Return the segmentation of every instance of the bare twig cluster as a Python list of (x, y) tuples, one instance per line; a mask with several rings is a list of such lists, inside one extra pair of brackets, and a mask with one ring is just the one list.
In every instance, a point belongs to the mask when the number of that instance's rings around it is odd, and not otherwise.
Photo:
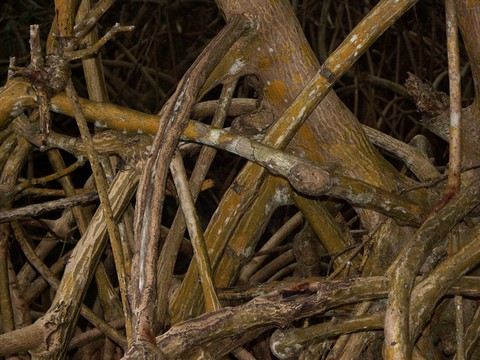
[[(478, 105), (478, 33), (469, 30), (480, 22), (479, 8), (468, 1), (446, 1), (445, 9), (434, 1), (416, 5), (416, 0), (382, 0), (372, 7), (369, 2), (297, 1), (216, 1), (217, 8), (207, 4), (203, 10), (183, 2), (144, 2), (134, 16), (129, 5), (108, 0), (57, 1), (52, 9), (48, 35), (37, 25), (30, 26), (28, 66), (20, 66), (14, 57), (5, 62), (9, 70), (0, 93), (0, 355), (37, 358), (215, 359), (230, 355), (238, 359), (349, 359), (472, 358), (478, 347), (479, 324), (477, 267), (480, 262), (478, 208), (480, 203)], [(23, 0), (5, 10), (7, 24), (16, 8), (31, 2)], [(470, 65), (473, 80), (459, 85)], [(198, 32), (201, 15), (211, 22)], [(418, 19), (433, 12), (424, 23)]]

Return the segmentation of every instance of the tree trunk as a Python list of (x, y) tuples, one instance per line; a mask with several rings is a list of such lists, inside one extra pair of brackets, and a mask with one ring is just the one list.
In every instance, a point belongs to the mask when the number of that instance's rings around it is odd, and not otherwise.
[[(450, 126), (447, 98), (411, 74), (406, 86), (423, 115), (422, 124), (444, 140), (461, 143), (461, 163), (453, 162), (443, 176), (413, 141), (411, 146), (363, 125), (331, 89), (358, 59), (394, 22), (415, 4), (414, 0), (381, 0), (320, 65), (288, 0), (215, 1), (227, 24), (197, 57), (157, 116), (108, 103), (101, 62), (92, 58), (98, 51), (94, 25), (114, 2), (103, 0), (95, 6), (84, 0), (78, 12), (74, 2), (58, 0), (43, 59), (38, 26), (30, 29), (31, 63), (25, 67), (11, 66), (8, 80), (0, 92), (0, 243), (1, 247), (0, 298), (2, 328), (0, 357), (28, 352), (35, 359), (67, 358), (71, 347), (90, 343), (74, 356), (94, 357), (101, 334), (109, 339), (101, 345), (104, 358), (113, 358), (118, 351), (125, 359), (220, 358), (231, 353), (238, 358), (249, 358), (254, 350), (279, 358), (384, 359), (441, 358), (442, 352), (458, 359), (469, 358), (476, 350), (480, 315), (472, 298), (480, 297), (475, 268), (480, 264), (478, 213), (480, 190), (477, 180), (480, 137), (477, 122), (479, 112), (478, 29), (480, 6), (466, 0), (456, 2), (447, 15), (449, 31), (458, 21), (472, 71), (475, 94), (473, 103), (462, 110), (460, 127)], [(201, 216), (199, 195), (218, 148), (248, 160), (228, 184), (210, 219)], [(47, 165), (56, 172), (43, 178), (24, 180), (21, 172), (34, 149), (48, 150)], [(49, 268), (44, 262), (64, 251), (43, 239), (34, 250), (37, 238), (47, 233), (66, 240), (77, 223), (80, 239), (69, 247), (70, 255)], [(25, 189), (59, 179), (62, 189), (48, 190), (48, 196), (65, 196), (71, 199), (32, 205), (32, 197), (20, 198)], [(94, 213), (87, 206), (98, 197), (78, 194), (79, 180), (69, 174), (82, 166), (88, 157), (93, 181), (79, 185), (90, 192), (94, 183), (101, 204)], [(55, 112), (76, 120), (81, 136), (71, 137), (63, 133)], [(190, 159), (180, 157), (186, 142), (202, 144), (194, 166), (188, 168)], [(29, 303), (43, 293), (44, 311), (32, 325)], [(74, 84), (70, 62), (81, 57), (85, 77)], [(8, 239), (15, 238), (25, 259), (11, 260)], [(256, 92), (255, 99), (234, 98), (238, 84)], [(451, 181), (456, 165), (461, 165), (461, 186), (452, 192)], [(405, 168), (398, 170), (377, 148), (381, 148), (402, 161)], [(80, 99), (75, 88), (84, 79), (89, 99)], [(60, 149), (74, 155), (79, 160), (67, 168)], [(36, 225), (30, 220), (53, 208), (55, 219), (43, 218)], [(105, 42), (118, 32), (132, 30), (117, 24), (104, 37)], [(219, 85), (223, 88), (214, 106), (203, 98), (214, 96)], [(449, 66), (450, 80), (460, 76), (458, 69)], [(235, 117), (230, 128), (223, 128), (228, 116)], [(212, 117), (211, 125), (191, 120)], [(91, 305), (90, 292), (96, 299), (93, 312), (84, 302)], [(47, 298), (46, 286), (55, 291), (53, 299)], [(450, 93), (452, 113), (458, 105)], [(354, 230), (362, 233), (361, 241), (353, 237)], [(174, 205), (165, 200), (166, 195), (175, 197)], [(97, 289), (88, 288), (95, 275)], [(252, 275), (266, 259), (270, 263)], [(277, 216), (282, 208), (290, 219)], [(84, 121), (94, 123), (92, 134)], [(453, 295), (455, 307), (444, 297)], [(142, 74), (153, 81), (145, 66)], [(92, 324), (85, 327), (79, 315)], [(204, 232), (200, 221), (209, 221)], [(35, 271), (41, 275), (34, 286)], [(186, 228), (191, 242), (184, 239)], [(407, 92), (397, 84), (396, 91)]]
[[(305, 85), (317, 72), (320, 67), (309, 46), (290, 6), (285, 0), (273, 3), (257, 2), (254, 7), (248, 2), (239, 1), (234, 4), (219, 2), (219, 6), (225, 14), (227, 19), (237, 13), (249, 13), (260, 17), (259, 26), (255, 39), (246, 44), (242, 43), (234, 47), (213, 73), (213, 78), (222, 79), (217, 73), (224, 74), (237, 62), (247, 61), (238, 75), (254, 75), (258, 80), (258, 91), (262, 100), (260, 107), (271, 112), (274, 118), (279, 118)], [(392, 192), (405, 186), (410, 182), (384, 160), (368, 141), (358, 121), (333, 92), (329, 92), (298, 132), (287, 147), (288, 152), (312, 161), (337, 173), (361, 180)], [(242, 264), (249, 257), (275, 208), (285, 203), (275, 203), (274, 196), (286, 185), (283, 181), (274, 179), (269, 175), (260, 182), (258, 174), (261, 170), (255, 165), (245, 167), (224, 197), (206, 231), (205, 235), (215, 268), (217, 286), (224, 287), (232, 285)], [(173, 306), (173, 320), (177, 322), (199, 314), (201, 295), (194, 263), (192, 263), (186, 278), (177, 293)], [(400, 230), (396, 224), (388, 222), (377, 244), (376, 250), (380, 255), (368, 264), (368, 268), (376, 269), (380, 274), (395, 256), (411, 233), (408, 229)], [(385, 219), (374, 212), (358, 209), (365, 227), (370, 230)], [(334, 249), (326, 245), (327, 250), (333, 252), (340, 251), (342, 246)], [(315, 220), (321, 222), (326, 221), (320, 218)]]

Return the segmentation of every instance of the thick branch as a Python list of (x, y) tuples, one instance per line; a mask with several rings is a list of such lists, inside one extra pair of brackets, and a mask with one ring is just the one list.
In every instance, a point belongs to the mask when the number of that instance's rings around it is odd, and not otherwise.
[(434, 216), (426, 220), (411, 240), (405, 245), (405, 249), (397, 259), (392, 275), (392, 281), (385, 321), (385, 349), (389, 359), (398, 359), (409, 358), (411, 352), (408, 317), (410, 304), (410, 296), (414, 280), (423, 263), (435, 245), (444, 240), (449, 231), (467, 214), (480, 203), (480, 187), (477, 182), (467, 187)]
[(134, 316), (133, 339), (137, 348), (136, 353), (142, 347), (140, 343), (149, 343), (154, 336), (155, 320), (154, 307), (150, 305), (155, 303), (156, 289), (156, 263), (158, 255), (158, 242), (160, 234), (160, 222), (165, 192), (165, 182), (169, 163), (181, 134), (189, 119), (199, 91), (207, 77), (232, 45), (239, 39), (253, 29), (253, 23), (242, 17), (237, 17), (224, 28), (212, 41), (197, 59), (190, 69), (184, 76), (178, 87), (176, 92), (162, 113), (162, 120), (159, 125), (152, 147), (151, 156), (147, 162), (140, 181), (137, 197), (135, 232), (136, 242), (138, 246), (134, 262), (133, 275), (132, 279), (137, 287), (133, 295), (131, 303)]
[[(156, 339), (157, 344), (168, 359), (180, 356), (186, 351), (214, 340), (230, 337), (259, 327), (286, 327), (294, 320), (301, 318), (323, 313), (327, 310), (342, 305), (370, 299), (386, 298), (390, 280), (386, 277), (354, 278), (353, 279), (331, 280), (319, 279), (318, 281), (305, 279), (288, 285), (258, 297), (242, 305), (232, 308), (227, 307), (215, 312), (201, 315), (194, 319), (188, 320), (173, 326), (170, 330)], [(461, 294), (471, 296), (480, 296), (480, 289), (476, 277), (464, 277), (456, 285), (449, 289), (448, 294)], [(266, 293), (265, 284), (259, 287), (250, 289), (249, 294), (255, 295)], [(236, 298), (240, 296), (231, 294)], [(239, 290), (240, 294), (245, 290)]]

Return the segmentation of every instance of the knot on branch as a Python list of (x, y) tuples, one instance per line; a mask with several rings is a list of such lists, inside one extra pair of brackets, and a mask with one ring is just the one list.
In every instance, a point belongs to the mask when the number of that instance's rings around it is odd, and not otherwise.
[(323, 194), (330, 189), (332, 185), (330, 175), (324, 170), (314, 165), (309, 165), (300, 163), (292, 167), (288, 173), (287, 177), (291, 185), (300, 193), (312, 196), (318, 196)]

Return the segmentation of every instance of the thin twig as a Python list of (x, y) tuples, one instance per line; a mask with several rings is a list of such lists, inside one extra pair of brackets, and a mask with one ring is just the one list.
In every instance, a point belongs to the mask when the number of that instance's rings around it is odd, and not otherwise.
[[(460, 295), (455, 295), (453, 300), (454, 304), (456, 331), (455, 329), (456, 347), (456, 351), (455, 360), (465, 360), (465, 331), (464, 314), (463, 297)], [(456, 228), (452, 230), (451, 236), (452, 248), (452, 255), (458, 252), (459, 248), (459, 230), (457, 226)]]
[[(9, 244), (9, 240), (11, 229), (9, 225), (5, 224), (0, 224), (0, 310), (3, 329), (5, 333), (10, 332), (15, 330), (14, 314), (10, 292), (10, 284), (8, 272)], [(31, 146), (24, 139), (18, 138), (18, 144), (5, 164), (0, 175), (0, 187), (10, 188), (16, 183), (24, 163), (31, 150)], [(7, 208), (11, 207), (11, 202), (7, 202), (2, 208)]]
[(127, 297), (126, 293), (128, 285), (123, 254), (120, 239), (120, 235), (118, 227), (114, 217), (112, 207), (108, 195), (108, 186), (106, 180), (105, 174), (99, 162), (98, 155), (95, 149), (79, 100), (71, 78), (67, 82), (66, 92), (74, 108), (75, 116), (80, 133), (83, 140), (89, 161), (91, 165), (94, 178), (99, 196), (100, 201), (104, 214), (111, 245), (112, 247), (120, 287), (120, 291), (127, 328), (129, 327), (130, 319), (130, 313), (127, 309)]
[(460, 72), (460, 62), (458, 32), (458, 23), (454, 0), (445, 0), (446, 14), (447, 44), (448, 55), (449, 77), (450, 101), (450, 140), (449, 157), (448, 184), (446, 197), (450, 198), (456, 195), (460, 189), (461, 179), (461, 103)]
[(83, 39), (93, 27), (105, 12), (114, 4), (115, 0), (102, 0), (97, 2), (93, 8), (91, 8), (83, 18), (80, 23), (75, 25), (73, 29), (74, 31), (74, 36), (78, 39)]
[(22, 207), (9, 210), (0, 211), (0, 223), (10, 222), (37, 216), (47, 212), (71, 207), (84, 204), (90, 204), (99, 198), (96, 192), (88, 192), (85, 193), (62, 199), (55, 200), (32, 205), (29, 205)]
[(416, 148), (379, 131), (365, 125), (362, 126), (362, 127), (370, 141), (375, 145), (387, 151), (400, 158), (411, 172), (421, 181), (431, 180), (439, 175), (438, 171), (432, 163)]
[[(92, 342), (96, 340), (105, 336), (106, 335), (97, 328), (93, 328), (73, 337), (69, 344), (69, 350), (75, 349)], [(124, 318), (118, 319), (112, 321), (107, 324), (114, 329), (120, 329), (124, 327)]]
[(118, 33), (123, 32), (133, 31), (135, 26), (121, 26), (120, 24), (116, 23), (105, 35), (94, 44), (90, 46), (85, 49), (78, 50), (68, 53), (69, 60), (73, 60), (83, 58), (92, 55), (97, 54), (101, 47), (105, 44)]
[(271, 339), (272, 348), (273, 354), (280, 358), (296, 358), (303, 347), (313, 340), (317, 341), (324, 340), (328, 338), (360, 331), (377, 330), (383, 329), (383, 321), (384, 313), (378, 313), (361, 315), (350, 318), (336, 320), (333, 324), (330, 322), (326, 322), (319, 324), (309, 326), (305, 328), (291, 328), (284, 330), (278, 330), (274, 332)]
[(9, 253), (8, 250), (8, 240), (10, 236), (10, 227), (6, 224), (0, 224), (0, 229), (0, 301), (1, 319), (4, 333), (13, 331), (15, 328), (14, 315), (11, 300), (9, 283), (8, 268), (7, 266)]
[(182, 209), (189, 234), (193, 245), (194, 255), (199, 272), (204, 294), (205, 302), (205, 308), (207, 312), (215, 311), (221, 308), (215, 289), (212, 272), (211, 264), (200, 223), (195, 207), (193, 198), (188, 186), (188, 180), (182, 157), (177, 149), (171, 163), (170, 168), (179, 197), (180, 205)]
[[(122, 305), (113, 287), (103, 263), (101, 262), (95, 272), (96, 279), (99, 297), (99, 301), (104, 311), (104, 317), (106, 321), (110, 321), (121, 318), (125, 324)], [(92, 101), (104, 103), (109, 102), (105, 80), (100, 56), (90, 56), (82, 58), (82, 66), (89, 97)], [(133, 240), (133, 221), (127, 221), (127, 218), (133, 219), (131, 212), (125, 211), (121, 219), (119, 227), (126, 271), (128, 275), (130, 272), (131, 257), (129, 245)], [(99, 156), (99, 160), (105, 172), (106, 178), (109, 186), (114, 178), (116, 173), (114, 163), (117, 160), (108, 155)], [(98, 30), (95, 26), (80, 42), (89, 48), (98, 43)], [(77, 11), (76, 18), (77, 23), (83, 20), (92, 6), (92, 1), (82, 1)], [(109, 358), (114, 357), (115, 345), (107, 338), (105, 342), (103, 354), (104, 358)], [(94, 133), (102, 135), (106, 132), (99, 128), (100, 123), (95, 123)], [(131, 334), (131, 323), (127, 321), (125, 331), (128, 339)], [(109, 145), (123, 144), (127, 144), (123, 141), (115, 141)], [(136, 148), (136, 146), (122, 146), (125, 148)], [(128, 164), (129, 160), (124, 159)], [(130, 216), (126, 215), (130, 212)]]
[(293, 232), (293, 230), (302, 224), (304, 220), (304, 218), (301, 212), (298, 212), (282, 225), (261, 248), (257, 253), (242, 269), (239, 276), (239, 283), (249, 283), (252, 275), (259, 269), (262, 264), (268, 257), (268, 255), (262, 255), (270, 249), (276, 248), (283, 241)]
[[(21, 248), (24, 254), (35, 269), (47, 282), (54, 290), (57, 290), (60, 282), (45, 264), (38, 257), (23, 234), (23, 232), (19, 224), (13, 221), (12, 226), (15, 236), (15, 237)], [(82, 304), (81, 309), (81, 314), (98, 329), (111, 339), (124, 348), (126, 348), (126, 341), (125, 337), (98, 317), (94, 312)]]
[(236, 41), (252, 31), (253, 25), (252, 19), (246, 19), (240, 16), (229, 22), (226, 26), (212, 41), (197, 59), (178, 86), (176, 92), (164, 109), (157, 133), (151, 151), (152, 155), (148, 159), (142, 175), (137, 194), (137, 205), (135, 211), (135, 236), (138, 246), (136, 250), (138, 254), (132, 270), (132, 279), (136, 286), (131, 303), (135, 316), (133, 338), (137, 350), (132, 350), (132, 355), (141, 350), (142, 346), (148, 346), (153, 338), (156, 320), (155, 311), (151, 305), (155, 301), (156, 289), (156, 263), (158, 255), (158, 242), (160, 234), (160, 222), (165, 194), (164, 184), (169, 163), (184, 127), (187, 124), (198, 94), (207, 77), (229, 49)]
[[(445, 196), (446, 201), (454, 196), (456, 196), (460, 190), (461, 184), (461, 137), (462, 133), (461, 120), (461, 87), (459, 43), (458, 32), (458, 23), (455, 0), (445, 0), (447, 39), (447, 44), (449, 75), (450, 103), (450, 135), (449, 154), (448, 183)], [(456, 325), (456, 360), (465, 360), (464, 320), (463, 315), (464, 310), (463, 303), (463, 298), (460, 296), (454, 296), (454, 306)], [(452, 248), (453, 253), (458, 252), (459, 242), (459, 231), (457, 227), (451, 234)]]
[(44, 185), (48, 182), (56, 180), (61, 178), (73, 172), (83, 166), (85, 161), (81, 158), (66, 168), (50, 175), (44, 177), (32, 179), (28, 179), (18, 184), (11, 189), (3, 193), (0, 197), (0, 206), (13, 199), (16, 195), (25, 190), (36, 185)]
[[(176, 214), (158, 260), (158, 268), (157, 273), (160, 274), (157, 286), (157, 294), (159, 305), (158, 319), (159, 321), (158, 327), (163, 329), (165, 311), (167, 307), (167, 296), (169, 289), (177, 254), (182, 240), (182, 235), (185, 230), (185, 221), (182, 211), (178, 210)], [(203, 146), (200, 152), (196, 163), (190, 177), (189, 186), (193, 199), (196, 200), (200, 192), (202, 184), (209, 170), (211, 164), (217, 152), (214, 147)], [(237, 82), (235, 79), (234, 81), (223, 86), (219, 101), (215, 103), (216, 108), (212, 122), (212, 126), (218, 127), (222, 127), (229, 112)]]

